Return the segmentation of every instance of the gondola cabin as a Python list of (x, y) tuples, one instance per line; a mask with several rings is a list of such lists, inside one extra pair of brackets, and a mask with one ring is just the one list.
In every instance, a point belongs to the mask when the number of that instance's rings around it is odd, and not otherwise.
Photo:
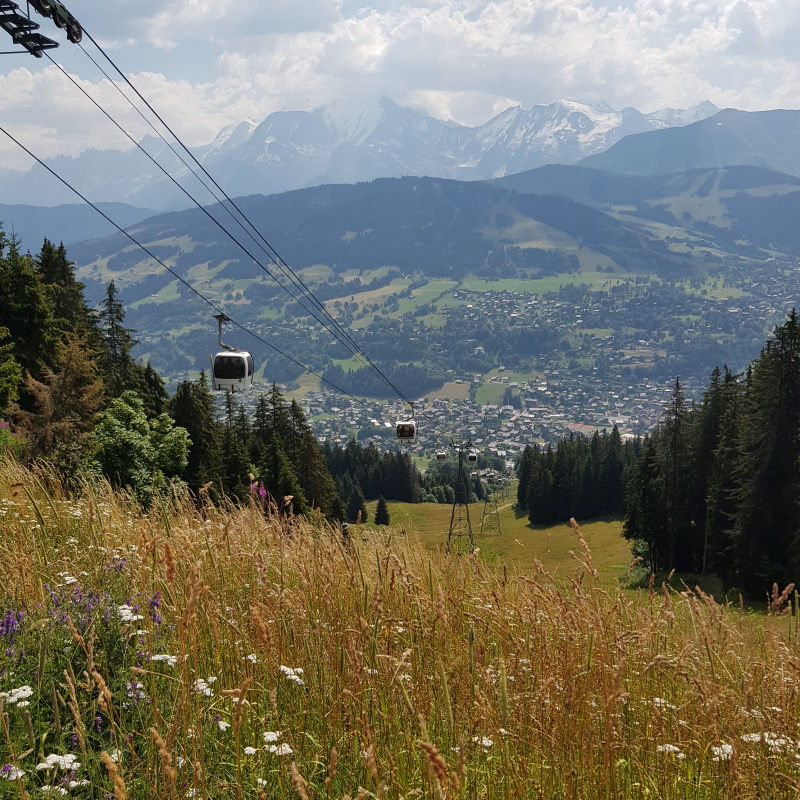
[(436, 454), (436, 459), (439, 463), (440, 462), (446, 461), (447, 455), (445, 451), (437, 451)]
[(476, 463), (478, 459), (478, 456), (476, 451), (472, 450), (468, 452), (468, 454), (467, 458), (469, 463)]
[(252, 386), (254, 374), (254, 362), (250, 353), (222, 344), (222, 324), (231, 320), (223, 313), (214, 315), (218, 322), (220, 352), (216, 353), (212, 360), (212, 386), (214, 390), (223, 391), (234, 393), (244, 391)]
[(233, 393), (244, 391), (252, 386), (254, 371), (254, 362), (251, 354), (245, 351), (224, 351), (216, 354), (213, 360), (213, 390), (226, 391)]
[(397, 440), (401, 443), (406, 444), (412, 444), (417, 442), (417, 423), (412, 419), (410, 420), (401, 420), (397, 422), (396, 429)]

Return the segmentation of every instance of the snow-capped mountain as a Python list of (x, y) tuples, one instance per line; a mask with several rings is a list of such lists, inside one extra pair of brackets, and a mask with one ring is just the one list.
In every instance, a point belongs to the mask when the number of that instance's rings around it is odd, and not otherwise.
[[(374, 103), (362, 105), (336, 101), (310, 111), (277, 111), (259, 123), (247, 119), (222, 129), (214, 141), (193, 153), (230, 195), (268, 194), (327, 183), (353, 183), (383, 177), (417, 175), (461, 179), (487, 179), (516, 173), (550, 163), (571, 164), (587, 156), (603, 152), (627, 135), (686, 125), (713, 115), (718, 109), (709, 102), (687, 110), (664, 109), (647, 115), (629, 107), (617, 112), (605, 104), (589, 105), (564, 100), (531, 108), (511, 107), (480, 127), (468, 127), (432, 117), (421, 111), (401, 107), (385, 96)], [(51, 165), (94, 201), (114, 201), (165, 210), (188, 207), (189, 201), (139, 151), (88, 150), (76, 158), (58, 157)], [(53, 186), (53, 178), (37, 165), (28, 173), (0, 172), (0, 195), (6, 203), (53, 204), (76, 201), (65, 188)], [(203, 202), (207, 202), (184, 166), (158, 140), (147, 136), (142, 145)]]

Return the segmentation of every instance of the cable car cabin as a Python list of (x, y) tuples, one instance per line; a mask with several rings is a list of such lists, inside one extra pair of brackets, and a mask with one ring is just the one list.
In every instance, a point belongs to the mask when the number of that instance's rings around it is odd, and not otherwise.
[(469, 463), (476, 463), (478, 459), (477, 453), (474, 451), (469, 451), (467, 458), (468, 458)]
[(415, 420), (402, 420), (397, 422), (396, 429), (397, 440), (402, 443), (412, 444), (417, 442), (417, 426)]
[(216, 354), (213, 361), (213, 389), (222, 391), (241, 392), (253, 385), (254, 365), (252, 356), (247, 351), (224, 351)]
[(444, 451), (437, 451), (436, 454), (436, 459), (438, 462), (442, 462), (446, 460), (447, 456), (446, 452)]

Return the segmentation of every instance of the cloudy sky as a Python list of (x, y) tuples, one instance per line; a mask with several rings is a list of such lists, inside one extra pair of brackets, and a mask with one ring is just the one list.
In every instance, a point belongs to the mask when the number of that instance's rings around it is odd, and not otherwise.
[[(310, 109), (335, 98), (370, 103), (385, 93), (397, 102), (469, 125), (480, 124), (511, 105), (545, 103), (564, 98), (590, 103), (604, 101), (617, 109), (630, 105), (647, 112), (664, 107), (684, 108), (708, 99), (718, 106), (751, 110), (800, 107), (800, 4), (793, 0), (645, 0), (607, 4), (594, 0), (499, 0), (495, 2), (416, 0), (406, 3), (378, 0), (364, 6), (360, 0), (66, 0), (66, 5), (190, 145), (207, 143), (222, 126), (243, 118), (259, 120), (278, 109)], [(124, 140), (46, 58), (0, 56), (0, 124), (19, 134), (40, 156), (75, 155), (88, 147), (125, 146)], [(49, 20), (39, 19), (43, 33), (63, 43), (52, 55), (139, 137), (145, 132), (116, 90)], [(26, 169), (29, 162), (4, 141), (0, 141), (0, 167)], [(96, 54), (88, 38), (83, 41), (90, 54)]]

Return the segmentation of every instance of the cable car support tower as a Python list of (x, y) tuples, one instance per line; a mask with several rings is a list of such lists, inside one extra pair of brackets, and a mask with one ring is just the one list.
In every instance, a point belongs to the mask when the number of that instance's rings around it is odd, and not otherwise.
[(499, 501), (502, 497), (502, 483), (498, 484), (493, 480), (489, 480), (484, 489), (484, 506), (480, 529), (480, 536), (502, 536), (502, 531), (499, 506), (498, 505)]
[(458, 467), (454, 483), (454, 499), (447, 541), (447, 554), (454, 554), (473, 553), (475, 546), (474, 537), (469, 512), (469, 495), (464, 460), (465, 454), (471, 446), (471, 439), (465, 443), (454, 439), (449, 445), (458, 452)]

